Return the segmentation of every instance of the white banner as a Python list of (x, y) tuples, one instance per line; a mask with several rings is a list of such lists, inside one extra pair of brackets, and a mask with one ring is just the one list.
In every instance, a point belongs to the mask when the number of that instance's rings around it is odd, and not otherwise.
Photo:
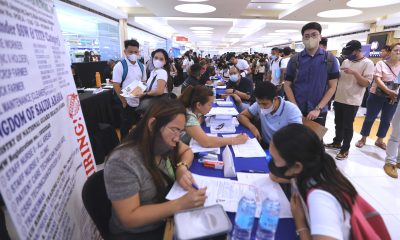
[(81, 198), (82, 187), (87, 178), (96, 171), (95, 163), (73, 78), (71, 72), (69, 58), (65, 49), (52, 0), (0, 0), (0, 189), (20, 239), (95, 239), (99, 236), (83, 205)]

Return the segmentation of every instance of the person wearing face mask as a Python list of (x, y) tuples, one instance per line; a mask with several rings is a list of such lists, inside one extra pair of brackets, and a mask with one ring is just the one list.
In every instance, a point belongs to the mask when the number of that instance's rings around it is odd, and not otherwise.
[(321, 34), (322, 28), (320, 24), (316, 22), (310, 22), (303, 26), (301, 31), (303, 38), (305, 49), (299, 53), (292, 56), (289, 61), (286, 71), (284, 90), (289, 101), (295, 103), (300, 109), (302, 113), (307, 119), (312, 120), (324, 126), (327, 114), (327, 104), (334, 94), (336, 89), (337, 81), (339, 74), (339, 66), (335, 56), (319, 47), (319, 43), (321, 39)]
[[(136, 112), (136, 108), (130, 107), (127, 103), (126, 99), (120, 95), (123, 88), (135, 82), (146, 81), (146, 69), (144, 65), (138, 61), (139, 49), (139, 41), (133, 40), (126, 40), (124, 43), (125, 48), (124, 50), (125, 58), (114, 66), (112, 76), (114, 90), (119, 99), (121, 103), (121, 119), (120, 130), (122, 139), (127, 135), (133, 124), (137, 122), (139, 118)], [(126, 62), (127, 71), (125, 77), (124, 70), (123, 60), (125, 64)]]
[[(109, 225), (111, 234), (110, 239), (162, 239), (164, 231), (165, 219), (173, 215), (178, 211), (203, 206), (206, 199), (206, 188), (197, 190), (192, 186), (196, 184), (189, 169), (193, 159), (193, 154), (190, 148), (180, 141), (180, 134), (184, 127), (186, 120), (186, 111), (183, 105), (177, 100), (165, 99), (159, 99), (156, 104), (152, 105), (121, 145), (114, 149), (107, 159), (104, 169), (104, 178), (107, 194), (112, 203), (112, 214)], [(176, 200), (166, 201), (165, 197), (175, 181), (183, 188), (189, 192)]]
[[(386, 150), (386, 144), (382, 141), (385, 138), (398, 103), (398, 84), (394, 83), (398, 81), (398, 77), (400, 70), (400, 43), (396, 43), (391, 47), (390, 58), (389, 60), (382, 60), (377, 63), (375, 67), (374, 77), (374, 81), (371, 86), (369, 95), (367, 101), (367, 109), (366, 116), (364, 120), (361, 132), (362, 138), (355, 145), (360, 148), (366, 144), (366, 138), (369, 136), (373, 123), (381, 110), (381, 114), (379, 126), (377, 134), (377, 138), (375, 145), (382, 149)], [(388, 166), (385, 170), (388, 174), (396, 170)]]
[[(257, 101), (247, 109), (241, 112), (238, 119), (241, 124), (249, 129), (253, 134), (261, 143), (264, 148), (268, 148), (269, 144), (274, 133), (286, 125), (293, 123), (302, 123), (302, 115), (297, 106), (290, 102), (285, 100), (278, 95), (276, 86), (269, 82), (262, 82), (257, 85), (256, 86), (254, 94)], [(251, 121), (255, 119), (259, 119), (261, 127), (259, 130)]]
[(229, 74), (230, 74), (229, 80), (226, 86), (225, 94), (233, 97), (237, 106), (238, 106), (238, 110), (241, 111), (249, 107), (249, 105), (253, 103), (255, 99), (253, 95), (254, 90), (252, 81), (247, 78), (240, 75), (240, 71), (236, 66), (232, 66), (229, 70)]
[(374, 70), (374, 63), (369, 59), (364, 57), (361, 47), (361, 43), (356, 40), (350, 40), (342, 50), (343, 55), (347, 56), (347, 59), (343, 61), (341, 68), (341, 72), (334, 100), (335, 114), (335, 121), (336, 129), (335, 136), (332, 143), (324, 145), (326, 148), (341, 150), (336, 156), (336, 160), (343, 160), (347, 158), (349, 153), (350, 145), (353, 135), (353, 123), (359, 107), (361, 105), (366, 88), (372, 82)]
[[(306, 126), (299, 124), (291, 124), (279, 130), (273, 135), (270, 146), (270, 152), (272, 159), (269, 163), (269, 171), (278, 177), (290, 179), (292, 184), (291, 209), (299, 239), (341, 239), (345, 240), (352, 239), (352, 223), (350, 218), (355, 199), (361, 200), (355, 188), (349, 180), (339, 171), (334, 159), (326, 152), (322, 143), (316, 133)], [(380, 217), (380, 229), (379, 236), (370, 236), (370, 239), (391, 239), (382, 220)], [(356, 222), (358, 226), (363, 225)], [(364, 238), (353, 238), (356, 239), (366, 239)]]
[(238, 59), (240, 58), (236, 57), (235, 52), (229, 52), (226, 57), (226, 61), (227, 61), (236, 67), (239, 71), (241, 75), (241, 76), (245, 77), (250, 74), (251, 71), (250, 66), (246, 60), (244, 59)]
[(281, 75), (281, 69), (282, 59), (280, 55), (281, 54), (281, 50), (278, 48), (276, 47), (271, 50), (271, 63), (269, 79), (268, 80), (272, 82), (275, 86), (278, 86), (278, 88), (282, 86)]
[(231, 145), (244, 144), (248, 140), (248, 136), (244, 134), (240, 134), (235, 137), (227, 137), (229, 138), (208, 136), (201, 127), (201, 125), (204, 121), (203, 116), (207, 114), (211, 109), (214, 98), (212, 90), (204, 86), (198, 85), (194, 87), (190, 86), (189, 85), (179, 97), (179, 99), (183, 104), (186, 108), (186, 118), (185, 131), (182, 135), (182, 142), (189, 144), (191, 137), (198, 142), (201, 146), (205, 148), (222, 147), (227, 145)]

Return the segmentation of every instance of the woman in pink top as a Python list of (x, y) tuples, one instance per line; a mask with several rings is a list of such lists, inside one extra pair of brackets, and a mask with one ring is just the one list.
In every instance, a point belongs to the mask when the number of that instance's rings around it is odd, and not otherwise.
[[(386, 84), (392, 81), (396, 81), (400, 71), (400, 43), (397, 43), (392, 46), (389, 60), (382, 60), (377, 63), (375, 67), (374, 80), (371, 87), (369, 96), (367, 100), (367, 111), (361, 132), (362, 138), (357, 142), (356, 146), (360, 148), (364, 146), (366, 142), (366, 138), (369, 136), (371, 128), (380, 111), (382, 110), (379, 127), (377, 134), (378, 139), (376, 140), (375, 145), (383, 149), (386, 149), (386, 145), (383, 141), (386, 135), (397, 106), (398, 90), (391, 90)], [(385, 95), (381, 95), (377, 94), (377, 89), (380, 88)]]

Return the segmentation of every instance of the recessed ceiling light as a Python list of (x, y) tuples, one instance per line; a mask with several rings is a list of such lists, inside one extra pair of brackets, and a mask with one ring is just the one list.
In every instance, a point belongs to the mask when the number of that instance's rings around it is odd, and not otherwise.
[(198, 34), (204, 34), (202, 33), (207, 34), (211, 34), (214, 32), (210, 31), (192, 31), (193, 33)]
[(201, 2), (210, 1), (208, 0), (179, 0), (177, 1), (186, 2)]
[(175, 10), (186, 13), (192, 13), (196, 14), (213, 12), (217, 9), (216, 8), (210, 5), (202, 4), (182, 4), (174, 7)]
[(274, 33), (268, 33), (269, 36), (283, 36), (288, 34), (276, 32)]
[(326, 18), (341, 18), (350, 17), (358, 15), (359, 15), (363, 12), (361, 10), (353, 9), (334, 9), (336, 10), (331, 10), (320, 12), (316, 15), (319, 17)]
[(294, 33), (301, 32), (299, 30), (291, 29), (280, 29), (282, 30), (277, 30), (274, 32), (279, 33)]
[(261, 6), (257, 6), (258, 9), (261, 9)]
[(400, 3), (400, 0), (379, 0), (381, 1), (373, 0), (351, 0), (347, 2), (347, 6), (357, 8), (367, 8), (378, 7)]
[(191, 30), (196, 30), (203, 31), (212, 30), (215, 28), (209, 27), (190, 27)]

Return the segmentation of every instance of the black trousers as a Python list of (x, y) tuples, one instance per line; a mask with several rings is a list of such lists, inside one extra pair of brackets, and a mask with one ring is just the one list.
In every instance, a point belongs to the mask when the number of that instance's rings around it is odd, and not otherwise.
[(139, 118), (138, 114), (136, 112), (136, 108), (131, 107), (127, 105), (124, 109), (122, 106), (122, 103), (121, 106), (121, 125), (120, 123), (121, 140), (125, 139), (123, 138), (128, 135), (129, 131), (133, 125), (137, 123)]
[(349, 105), (337, 102), (334, 102), (335, 114), (335, 127), (336, 133), (333, 142), (337, 144), (342, 144), (341, 151), (349, 151), (350, 145), (353, 135), (353, 123), (359, 107), (357, 106)]

